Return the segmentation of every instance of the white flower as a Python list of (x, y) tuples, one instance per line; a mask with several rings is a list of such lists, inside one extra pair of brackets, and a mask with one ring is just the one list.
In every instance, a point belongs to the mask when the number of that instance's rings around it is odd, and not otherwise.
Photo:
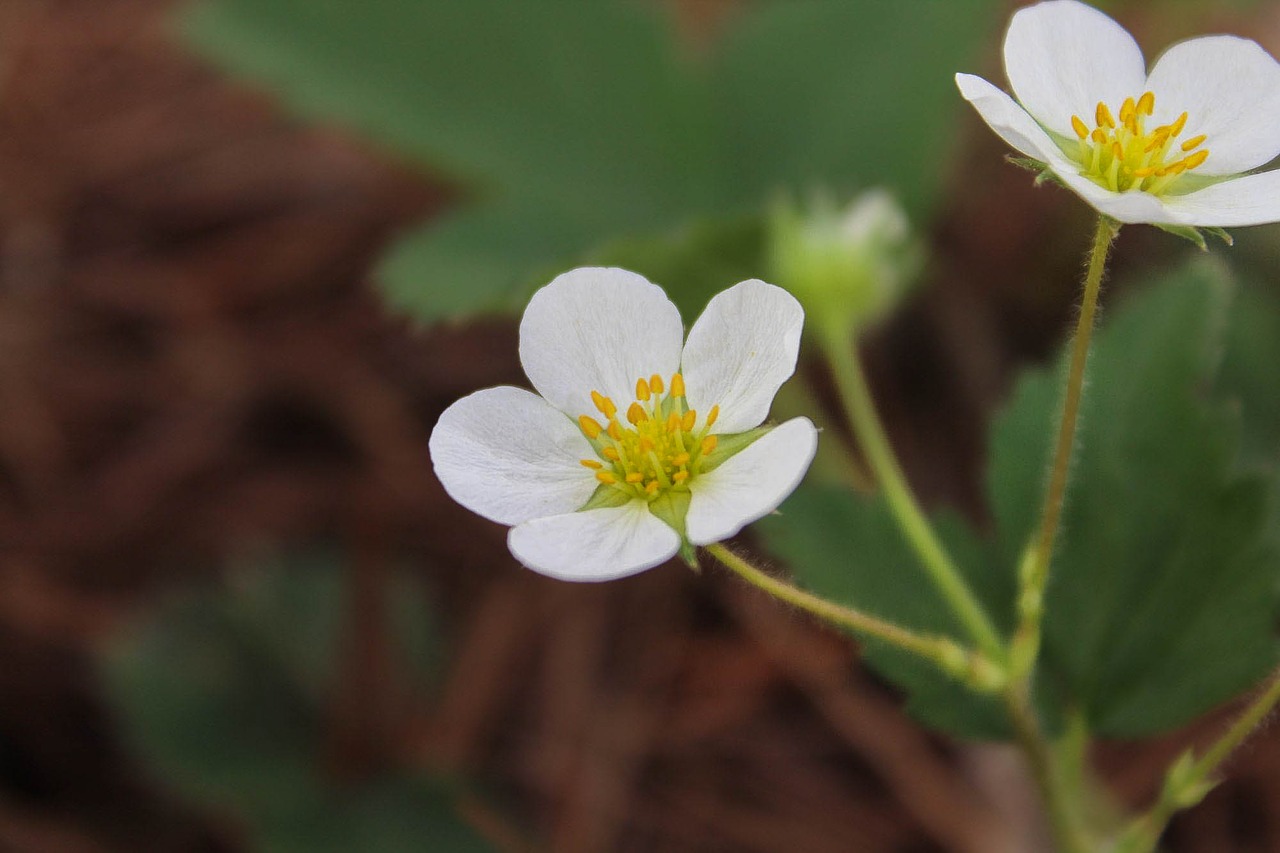
[(520, 325), (520, 357), (528, 378), (541, 396), (511, 386), (483, 390), (459, 400), (443, 413), (431, 436), (430, 451), (437, 476), (453, 499), (486, 518), (511, 526), (507, 543), (517, 559), (533, 570), (565, 580), (601, 581), (630, 575), (668, 560), (686, 544), (703, 545), (721, 541), (777, 507), (802, 479), (816, 451), (816, 429), (802, 416), (767, 430), (755, 430), (766, 418), (776, 391), (794, 373), (804, 316), (798, 302), (784, 290), (758, 280), (745, 281), (714, 297), (684, 342), (680, 314), (661, 289), (635, 273), (609, 268), (580, 268), (561, 275), (533, 295)]
[(1184, 227), (1230, 227), (1280, 221), (1280, 170), (1246, 175), (1280, 155), (1280, 64), (1254, 41), (1218, 34), (1172, 45), (1147, 73), (1142, 52), (1129, 33), (1102, 12), (1074, 0), (1052, 0), (1018, 10), (1013, 16), (1004, 43), (1004, 68), (1017, 101), (985, 80), (968, 74), (956, 75), (959, 88), (993, 130), (1018, 151), (1047, 165), (1058, 178), (1102, 213), (1122, 222)]

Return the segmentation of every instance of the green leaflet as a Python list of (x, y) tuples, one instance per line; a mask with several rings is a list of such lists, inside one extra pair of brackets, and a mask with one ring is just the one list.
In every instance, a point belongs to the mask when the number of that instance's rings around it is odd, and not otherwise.
[[(721, 39), (703, 49), (682, 42), (660, 5), (617, 0), (418, 2), (414, 0), (207, 0), (184, 13), (182, 27), (192, 45), (234, 73), (269, 86), (291, 109), (307, 117), (343, 123), (465, 187), (469, 202), (447, 218), (411, 233), (380, 268), (379, 277), (392, 303), (424, 322), (514, 306), (529, 289), (618, 239), (664, 239), (690, 223), (759, 213), (780, 190), (800, 195), (821, 184), (841, 195), (882, 185), (900, 193), (917, 222), (929, 211), (947, 164), (952, 121), (961, 108), (950, 75), (972, 58), (993, 24), (994, 0), (930, 2), (927, 15), (906, 3), (811, 0), (748, 4), (732, 16)], [(682, 307), (699, 307), (708, 294), (735, 282), (673, 283), (672, 295)], [(876, 84), (888, 68), (896, 85)]]
[[(427, 849), (475, 853), (492, 850), (454, 811), (455, 794), (444, 781), (403, 772), (337, 790), (325, 779), (323, 749), (343, 614), (344, 577), (332, 559), (314, 555), (242, 573), (224, 587), (208, 587), (173, 598), (102, 660), (102, 675), (126, 734), (164, 780), (187, 796), (232, 810), (247, 822), (257, 849), (277, 853), (344, 853), (351, 850), (414, 851)], [(422, 589), (400, 575), (387, 589), (386, 606), (401, 675), (418, 686), (432, 680), (441, 654)]]

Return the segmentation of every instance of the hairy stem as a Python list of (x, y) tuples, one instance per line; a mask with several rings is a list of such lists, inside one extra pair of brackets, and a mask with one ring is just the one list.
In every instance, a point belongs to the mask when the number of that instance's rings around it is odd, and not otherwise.
[(938, 538), (910, 488), (889, 442), (876, 410), (863, 369), (855, 351), (848, 341), (831, 335), (824, 343), (844, 408), (868, 463), (907, 541), (917, 555), (932, 581), (978, 647), (995, 660), (1004, 658), (1004, 645), (992, 623)]
[(947, 638), (920, 634), (886, 620), (834, 603), (775, 578), (720, 543), (706, 546), (705, 550), (747, 583), (775, 598), (808, 613), (833, 626), (866, 637), (876, 638), (930, 661), (950, 675), (964, 681), (975, 688), (987, 690), (1000, 686), (1002, 670), (980, 655)]

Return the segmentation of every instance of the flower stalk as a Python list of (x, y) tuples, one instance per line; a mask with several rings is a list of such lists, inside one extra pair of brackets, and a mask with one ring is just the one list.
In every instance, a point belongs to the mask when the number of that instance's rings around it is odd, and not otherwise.
[(1039, 526), (1029, 552), (1020, 569), (1019, 626), (1014, 636), (1012, 657), (1018, 676), (1029, 678), (1039, 649), (1043, 617), (1043, 601), (1070, 473), (1088, 358), (1100, 290), (1110, 249), (1120, 226), (1105, 216), (1099, 216), (1088, 263), (1079, 318), (1073, 338), (1072, 350), (1054, 456)]
[(835, 603), (812, 594), (771, 576), (722, 544), (705, 545), (705, 550), (742, 580), (771, 596), (811, 615), (830, 625), (863, 637), (875, 638), (929, 661), (951, 676), (980, 692), (993, 692), (1004, 688), (1004, 670), (982, 654), (944, 637), (920, 634), (889, 621)]
[(823, 345), (834, 375), (844, 409), (853, 426), (860, 446), (906, 539), (918, 557), (932, 581), (979, 649), (994, 660), (1003, 660), (1005, 656), (1004, 644), (990, 619), (941, 543), (910, 488), (890, 444), (878, 415), (860, 362), (850, 342), (841, 336), (828, 335), (823, 338)]

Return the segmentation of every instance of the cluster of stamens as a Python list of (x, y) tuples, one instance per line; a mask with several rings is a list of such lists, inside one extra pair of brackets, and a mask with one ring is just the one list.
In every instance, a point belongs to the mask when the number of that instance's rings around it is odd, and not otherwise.
[(605, 422), (584, 413), (577, 421), (598, 455), (599, 459), (582, 459), (580, 464), (594, 471), (598, 482), (634, 496), (651, 500), (671, 489), (687, 488), (688, 482), (700, 472), (708, 455), (716, 449), (718, 438), (707, 433), (718, 417), (719, 407), (713, 406), (699, 426), (697, 412), (686, 405), (684, 379), (678, 372), (671, 377), (668, 389), (658, 374), (637, 380), (635, 399), (625, 411), (625, 422), (619, 419), (619, 411), (613, 400), (597, 391), (591, 391), (592, 401)]
[(1106, 104), (1099, 101), (1095, 113), (1095, 127), (1092, 131), (1079, 116), (1072, 116), (1071, 124), (1079, 139), (1078, 160), (1082, 166), (1081, 174), (1106, 188), (1116, 192), (1138, 189), (1157, 195), (1167, 191), (1180, 176), (1205, 162), (1210, 151), (1200, 147), (1207, 138), (1202, 134), (1178, 143), (1177, 139), (1185, 127), (1189, 115), (1184, 111), (1173, 123), (1159, 126), (1148, 132), (1143, 122), (1154, 113), (1155, 95), (1148, 91), (1135, 101), (1132, 97), (1126, 99), (1118, 112), (1118, 121)]

